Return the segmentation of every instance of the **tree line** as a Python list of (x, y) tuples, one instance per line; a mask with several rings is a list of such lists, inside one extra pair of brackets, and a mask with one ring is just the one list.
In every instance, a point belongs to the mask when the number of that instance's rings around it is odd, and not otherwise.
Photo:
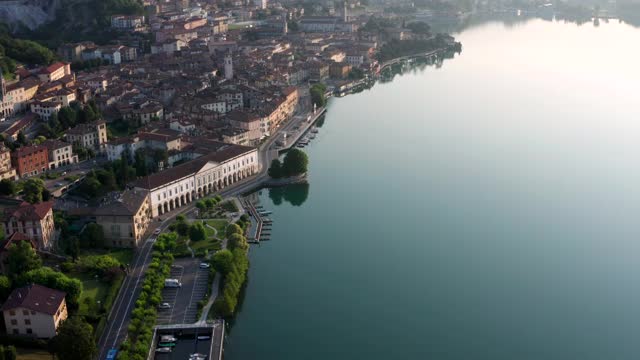
[(233, 316), (236, 311), (242, 287), (246, 281), (247, 272), (249, 267), (248, 252), (249, 246), (247, 240), (244, 236), (244, 229), (240, 226), (236, 224), (230, 224), (226, 230), (226, 236), (228, 240), (228, 244), (227, 248), (216, 252), (213, 258), (213, 265), (217, 272), (221, 274), (222, 278), (222, 291), (213, 304), (215, 313), (222, 317), (228, 318)]

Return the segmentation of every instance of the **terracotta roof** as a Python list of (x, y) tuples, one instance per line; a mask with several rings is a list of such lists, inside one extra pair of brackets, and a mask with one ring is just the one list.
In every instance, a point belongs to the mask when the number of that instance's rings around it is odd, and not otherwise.
[(260, 119), (260, 118), (254, 114), (246, 112), (239, 110), (233, 110), (227, 114), (227, 118), (230, 120), (241, 122), (248, 123), (261, 120)]
[(5, 220), (14, 217), (19, 221), (37, 221), (42, 220), (53, 207), (54, 201), (48, 201), (36, 204), (31, 204), (27, 202), (24, 202), (17, 207), (9, 208), (5, 209), (4, 216), (5, 214)]
[(13, 290), (13, 291), (2, 307), (2, 311), (18, 308), (22, 308), (51, 315), (54, 315), (60, 307), (67, 293), (58, 290), (52, 289), (36, 284), (32, 284), (27, 286)]
[(33, 146), (24, 146), (17, 149), (12, 153), (12, 157), (16, 158), (20, 158), (26, 156), (42, 151), (47, 151), (47, 147), (40, 145), (37, 145)]
[(66, 64), (62, 62), (57, 62), (52, 64), (47, 67), (42, 69), (42, 73), (52, 73), (65, 66), (66, 66)]

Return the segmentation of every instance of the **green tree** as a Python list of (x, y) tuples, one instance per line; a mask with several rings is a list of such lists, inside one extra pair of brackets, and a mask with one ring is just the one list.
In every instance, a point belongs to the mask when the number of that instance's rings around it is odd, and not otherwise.
[(16, 183), (13, 181), (8, 179), (4, 179), (0, 181), (0, 195), (11, 196), (15, 194), (16, 192)]
[(0, 302), (5, 300), (9, 295), (11, 291), (11, 283), (10, 278), (4, 275), (0, 275)]
[(17, 136), (17, 141), (20, 145), (24, 145), (28, 142), (27, 141), (25, 134), (21, 131), (20, 130)]
[(8, 273), (11, 278), (15, 280), (21, 275), (29, 271), (40, 268), (42, 265), (42, 261), (33, 248), (30, 242), (26, 241), (20, 241), (9, 246), (8, 253)]
[(299, 149), (293, 149), (289, 150), (285, 156), (282, 167), (282, 173), (286, 176), (293, 176), (302, 174), (307, 172), (308, 162), (308, 157), (305, 152)]
[(76, 308), (78, 305), (78, 301), (82, 291), (82, 285), (81, 280), (70, 278), (61, 272), (58, 272), (48, 267), (39, 267), (41, 268), (34, 269), (20, 275), (16, 286), (23, 286), (27, 284), (34, 283), (63, 291), (67, 293), (66, 300), (70, 308)]
[(236, 234), (243, 235), (243, 231), (241, 227), (236, 224), (229, 224), (226, 229), (226, 236), (228, 239), (231, 235)]
[(24, 200), (33, 204), (38, 203), (43, 201), (43, 193), (45, 189), (45, 185), (42, 179), (36, 178), (30, 178), (23, 184)]
[(189, 229), (189, 234), (190, 240), (194, 242), (201, 241), (206, 239), (206, 230), (203, 224), (199, 222), (197, 222), (192, 225)]
[(272, 160), (271, 164), (268, 170), (268, 175), (273, 178), (277, 179), (282, 177), (282, 164), (280, 160), (279, 159), (275, 159), (273, 160)]
[(175, 225), (175, 229), (177, 233), (181, 236), (186, 236), (189, 234), (189, 230), (190, 226), (183, 215), (178, 215), (176, 218)]
[(15, 346), (11, 345), (10, 345), (6, 347), (4, 351), (4, 356), (5, 360), (16, 360), (17, 358), (17, 351)]
[(79, 317), (74, 316), (65, 320), (59, 328), (57, 334), (52, 340), (53, 344), (53, 348), (59, 359), (72, 360), (88, 360), (93, 358), (97, 351), (96, 345), (93, 336), (93, 327)]
[(213, 265), (216, 270), (223, 275), (228, 274), (231, 270), (233, 262), (233, 255), (231, 251), (227, 249), (223, 249), (216, 252), (213, 257)]
[(6, 351), (3, 345), (0, 345), (0, 360), (5, 360), (5, 351)]
[(314, 84), (310, 89), (310, 94), (312, 102), (317, 106), (320, 107), (324, 106), (326, 103), (326, 99), (325, 95), (326, 91), (326, 87), (324, 84), (318, 83), (319, 84)]
[(196, 203), (196, 207), (200, 212), (200, 213), (204, 212), (207, 208), (205, 201), (201, 200), (200, 200)]
[(94, 223), (89, 223), (85, 228), (81, 235), (81, 243), (83, 247), (95, 249), (104, 247), (104, 232), (102, 226), (98, 224)]
[(148, 171), (146, 162), (145, 149), (138, 149), (135, 153), (134, 167), (136, 171), (136, 176), (140, 176), (139, 177), (148, 175)]
[(228, 237), (228, 248), (233, 250), (234, 249), (238, 248), (242, 249), (246, 249), (248, 248), (248, 244), (246, 239), (243, 235), (239, 234), (232, 234), (232, 235)]

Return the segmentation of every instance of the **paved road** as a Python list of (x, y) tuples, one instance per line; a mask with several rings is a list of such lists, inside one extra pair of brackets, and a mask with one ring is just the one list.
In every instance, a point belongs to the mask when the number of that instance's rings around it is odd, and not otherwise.
[(125, 279), (118, 295), (111, 310), (109, 318), (103, 334), (98, 344), (99, 348), (98, 359), (105, 359), (109, 349), (113, 348), (117, 348), (126, 336), (127, 329), (130, 318), (130, 313), (141, 290), (142, 276), (150, 261), (150, 255), (153, 245), (153, 240), (147, 240), (143, 247), (137, 252), (135, 260), (131, 265), (131, 269)]

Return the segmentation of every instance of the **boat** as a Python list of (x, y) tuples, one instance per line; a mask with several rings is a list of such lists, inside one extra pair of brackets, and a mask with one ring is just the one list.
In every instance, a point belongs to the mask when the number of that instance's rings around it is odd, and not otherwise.
[(171, 353), (172, 351), (173, 350), (169, 347), (160, 347), (156, 349), (156, 353)]
[(313, 128), (311, 131), (312, 133), (316, 134), (320, 131), (316, 128)]
[(160, 337), (160, 342), (166, 343), (170, 343), (178, 341), (176, 340), (178, 339), (171, 335), (165, 335)]
[(197, 339), (200, 340), (209, 340), (210, 338), (210, 336), (197, 336)]
[(172, 342), (162, 342), (158, 344), (160, 348), (161, 347), (175, 347), (176, 345), (176, 343)]
[(306, 146), (302, 144), (300, 144), (295, 145), (299, 148), (303, 148)]
[(263, 223), (271, 223), (274, 221), (269, 218), (264, 218), (262, 219)]
[(265, 215), (269, 215), (273, 213), (270, 211), (258, 211), (259, 214), (263, 216)]

